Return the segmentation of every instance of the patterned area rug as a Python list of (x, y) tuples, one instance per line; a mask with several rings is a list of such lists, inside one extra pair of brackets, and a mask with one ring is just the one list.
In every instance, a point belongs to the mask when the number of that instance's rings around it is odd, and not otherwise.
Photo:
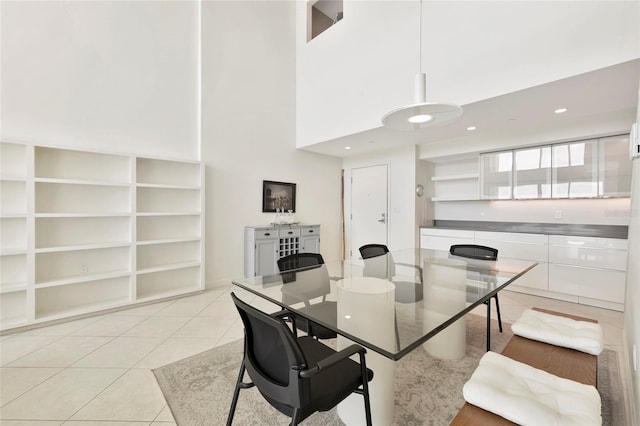
[[(395, 398), (396, 407), (393, 425), (403, 426), (422, 425), (448, 425), (463, 404), (462, 387), (474, 370), (485, 349), (485, 319), (475, 315), (467, 315), (467, 351), (463, 359), (452, 361), (432, 358), (422, 349), (415, 350), (396, 363)], [(179, 426), (221, 425), (225, 424), (243, 352), (243, 340), (238, 340), (153, 370), (159, 384), (176, 421)], [(625, 425), (624, 405), (617, 356), (614, 351), (606, 350), (599, 357), (598, 382), (603, 404), (603, 425)], [(289, 419), (271, 407), (260, 395), (256, 388), (241, 391), (233, 424), (238, 426), (245, 425), (289, 425)], [(305, 420), (304, 425), (315, 426), (343, 425), (334, 410), (315, 414)], [(497, 332), (497, 322), (492, 329), (492, 350), (500, 352), (512, 334), (508, 324), (504, 324), (504, 333)]]

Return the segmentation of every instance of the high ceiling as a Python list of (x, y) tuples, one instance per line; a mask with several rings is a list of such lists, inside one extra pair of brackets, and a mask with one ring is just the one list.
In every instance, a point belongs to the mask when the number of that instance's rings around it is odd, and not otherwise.
[[(637, 108), (640, 79), (640, 58), (612, 66), (534, 87), (469, 104), (463, 106), (464, 112), (461, 118), (453, 123), (412, 132), (392, 131), (381, 127), (309, 146), (304, 150), (340, 157), (354, 156), (408, 144), (425, 146), (431, 143), (453, 140), (459, 141), (469, 138), (486, 138), (507, 133), (514, 136), (527, 134), (540, 129), (550, 130), (566, 127), (574, 123), (593, 122), (621, 111)], [(555, 115), (554, 110), (561, 107), (567, 108), (567, 112)], [(474, 125), (477, 129), (471, 132), (466, 129)], [(351, 150), (346, 150), (345, 146), (350, 146)]]

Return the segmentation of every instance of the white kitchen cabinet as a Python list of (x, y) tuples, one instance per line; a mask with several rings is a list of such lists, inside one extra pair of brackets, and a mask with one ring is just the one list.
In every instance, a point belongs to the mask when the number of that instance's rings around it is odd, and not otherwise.
[(46, 146), (6, 143), (0, 144), (2, 151), (2, 247), (0, 283), (3, 330), (105, 310), (203, 289), (202, 250), (202, 166), (197, 162), (159, 159)]
[(422, 248), (438, 250), (444, 250), (448, 251), (451, 245), (458, 244), (474, 244), (474, 231), (464, 230), (443, 229), (429, 228), (422, 228), (420, 236), (420, 247)]
[(556, 144), (552, 145), (552, 189), (551, 193), (553, 198), (598, 197), (598, 139), (593, 139), (560, 144)]
[(512, 190), (513, 184), (513, 151), (502, 151), (500, 152), (484, 153), (480, 155), (480, 199), (488, 199), (492, 200), (513, 198), (513, 194)]
[(500, 232), (475, 231), (475, 244), (492, 247), (498, 250), (498, 257), (502, 259), (516, 259), (534, 261), (538, 263), (534, 268), (515, 281), (509, 288), (512, 290), (523, 287), (541, 290), (548, 290), (548, 236), (543, 234), (512, 233)]
[(278, 274), (277, 260), (288, 255), (303, 252), (320, 253), (320, 225), (283, 225), (281, 226), (251, 226), (245, 227), (244, 234), (245, 253), (244, 260), (244, 273), (246, 277)]
[(496, 248), (499, 252), (498, 257), (535, 261), (539, 264), (509, 286), (509, 290), (615, 310), (623, 310), (624, 306), (627, 252), (627, 240), (618, 238), (568, 236), (526, 233), (518, 233), (431, 228), (421, 228), (421, 248), (448, 250), (452, 244), (477, 244)]
[(551, 146), (541, 146), (514, 150), (513, 163), (514, 172), (513, 177), (513, 199), (528, 199), (551, 198)]
[[(585, 301), (589, 298), (592, 304), (612, 309), (622, 310), (624, 305), (627, 252), (627, 239), (619, 239), (588, 237), (558, 236), (549, 236), (549, 258), (550, 266), (549, 273), (550, 291), (573, 295)], [(593, 300), (599, 301), (594, 304)]]

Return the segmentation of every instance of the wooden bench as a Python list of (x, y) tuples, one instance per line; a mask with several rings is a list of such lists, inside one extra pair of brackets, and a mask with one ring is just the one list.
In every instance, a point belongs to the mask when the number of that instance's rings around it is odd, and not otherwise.
[[(581, 383), (597, 387), (597, 356), (578, 351), (533, 340), (514, 335), (507, 344), (501, 354), (549, 373)], [(473, 405), (465, 402), (465, 404), (450, 424), (460, 426), (513, 425), (516, 424), (502, 417)], [(598, 322), (592, 319), (571, 315), (539, 308), (532, 308), (538, 311), (582, 321)]]

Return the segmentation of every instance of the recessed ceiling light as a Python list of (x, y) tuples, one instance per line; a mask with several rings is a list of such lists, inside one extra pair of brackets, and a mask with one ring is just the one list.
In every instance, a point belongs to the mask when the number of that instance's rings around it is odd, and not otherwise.
[(476, 127), (474, 126), (471, 126), (467, 127), (468, 132), (469, 131), (473, 131), (476, 130)]
[(554, 113), (559, 114), (563, 113), (567, 111), (567, 108), (559, 108), (554, 111)]
[(352, 148), (350, 146), (346, 146), (345, 149), (345, 150), (349, 150)]

